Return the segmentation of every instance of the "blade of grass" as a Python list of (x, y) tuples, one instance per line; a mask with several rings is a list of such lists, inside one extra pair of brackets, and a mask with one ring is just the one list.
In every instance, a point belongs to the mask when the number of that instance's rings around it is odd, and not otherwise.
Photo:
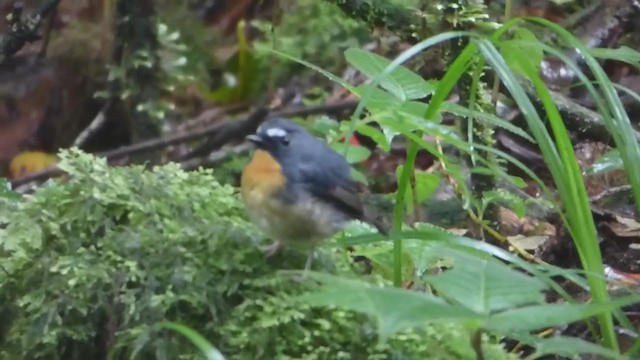
[(158, 324), (158, 327), (167, 329), (172, 330), (182, 335), (186, 338), (204, 354), (207, 360), (225, 360), (225, 357), (208, 341), (203, 337), (198, 332), (191, 328), (181, 324), (172, 322), (163, 322)]
[(640, 169), (637, 165), (640, 160), (640, 144), (636, 141), (631, 123), (628, 115), (616, 91), (614, 86), (596, 58), (592, 56), (587, 48), (577, 39), (565, 29), (553, 23), (543, 19), (537, 18), (526, 18), (527, 20), (541, 24), (556, 32), (561, 38), (565, 42), (580, 52), (585, 63), (593, 74), (602, 91), (602, 93), (607, 101), (609, 110), (612, 116), (604, 116), (604, 120), (608, 127), (621, 154), (627, 175), (631, 184), (636, 202), (636, 207), (640, 212)]
[[(559, 112), (546, 86), (533, 66), (526, 61), (523, 54), (514, 54), (514, 58), (519, 60), (519, 64), (528, 76), (541, 100), (551, 127), (557, 146), (553, 142), (543, 123), (521, 85), (511, 72), (496, 48), (487, 40), (477, 40), (478, 47), (485, 57), (499, 75), (521, 109), (529, 126), (537, 140), (546, 162), (557, 186), (566, 212), (566, 225), (576, 244), (583, 267), (589, 272), (600, 273), (604, 271), (597, 235), (586, 191), (570, 140)], [(618, 347), (610, 311), (598, 315), (602, 335), (607, 346), (617, 351)], [(595, 303), (601, 303), (609, 300), (605, 282), (595, 276), (587, 276)]]

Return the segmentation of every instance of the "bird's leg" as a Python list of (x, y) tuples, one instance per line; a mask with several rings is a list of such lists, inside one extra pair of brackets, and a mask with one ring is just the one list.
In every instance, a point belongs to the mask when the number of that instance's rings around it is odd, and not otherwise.
[(270, 257), (274, 255), (282, 246), (281, 242), (279, 240), (275, 240), (274, 242), (269, 245), (262, 247), (261, 246), (261, 251), (264, 253), (265, 257)]
[(296, 282), (303, 282), (306, 278), (308, 275), (308, 273), (311, 269), (311, 267), (315, 253), (315, 248), (316, 247), (312, 248), (306, 260), (304, 269), (301, 275), (296, 275), (292, 277), (292, 280)]
[(311, 267), (315, 253), (315, 248), (316, 247), (312, 248), (306, 260), (305, 264), (304, 273), (305, 271), (305, 275), (307, 271), (311, 270)]

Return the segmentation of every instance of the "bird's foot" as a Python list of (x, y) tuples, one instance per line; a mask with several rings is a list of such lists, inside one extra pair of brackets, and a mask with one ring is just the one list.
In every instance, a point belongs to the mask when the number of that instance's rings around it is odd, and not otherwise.
[(283, 246), (282, 245), (280, 241), (277, 240), (272, 243), (266, 246), (260, 248), (263, 253), (266, 257), (270, 257), (277, 253), (279, 249)]
[(311, 266), (313, 262), (313, 259), (315, 255), (315, 249), (313, 249), (309, 254), (306, 260), (305, 265), (304, 272), (305, 274), (309, 271), (311, 270)]
[(301, 275), (293, 276), (293, 280), (300, 283), (304, 281), (307, 277), (312, 265), (314, 256), (315, 256), (315, 248), (313, 251), (312, 249), (306, 260), (304, 269)]

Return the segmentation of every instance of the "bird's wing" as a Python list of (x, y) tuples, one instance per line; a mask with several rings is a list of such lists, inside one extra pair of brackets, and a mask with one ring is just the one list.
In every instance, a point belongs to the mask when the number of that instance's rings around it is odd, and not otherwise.
[(339, 207), (340, 209), (356, 219), (363, 219), (363, 209), (362, 205), (361, 200), (357, 194), (349, 189), (341, 186), (335, 186), (325, 193), (325, 199)]
[(383, 217), (379, 217), (376, 213), (371, 211), (372, 209), (365, 208), (359, 196), (358, 196), (356, 187), (350, 178), (343, 179), (344, 183), (324, 184), (320, 183), (316, 180), (310, 180), (305, 182), (313, 195), (326, 201), (332, 204), (352, 218), (366, 222), (372, 225), (382, 234), (388, 234), (390, 226)]
[(314, 161), (303, 162), (299, 169), (300, 182), (315, 196), (326, 201), (331, 203), (350, 216), (356, 219), (362, 219), (363, 213), (363, 209), (361, 201), (357, 193), (357, 188), (351, 177), (350, 167), (346, 161), (337, 154), (328, 154), (325, 158)]

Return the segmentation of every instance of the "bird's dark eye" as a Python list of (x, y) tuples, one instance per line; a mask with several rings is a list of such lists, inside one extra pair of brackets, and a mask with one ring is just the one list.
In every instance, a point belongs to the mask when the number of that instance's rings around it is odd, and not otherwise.
[(282, 145), (287, 146), (288, 146), (290, 141), (289, 141), (288, 137), (283, 137), (281, 141)]

